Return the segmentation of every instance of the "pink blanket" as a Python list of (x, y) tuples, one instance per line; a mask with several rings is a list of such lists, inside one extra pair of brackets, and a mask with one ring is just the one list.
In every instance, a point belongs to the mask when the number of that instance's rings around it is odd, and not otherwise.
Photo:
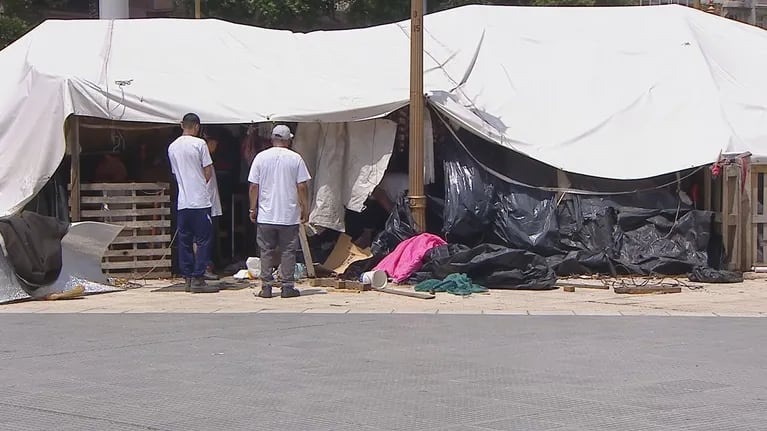
[(404, 241), (397, 246), (394, 251), (384, 258), (374, 269), (384, 271), (397, 283), (408, 279), (410, 276), (421, 268), (423, 259), (427, 252), (433, 248), (447, 244), (443, 239), (431, 234), (422, 234)]

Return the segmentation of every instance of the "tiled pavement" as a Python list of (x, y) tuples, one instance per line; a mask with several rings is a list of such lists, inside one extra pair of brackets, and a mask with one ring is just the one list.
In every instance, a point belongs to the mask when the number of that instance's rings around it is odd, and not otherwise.
[(578, 288), (572, 294), (562, 290), (546, 291), (515, 291), (493, 290), (488, 294), (474, 295), (464, 298), (446, 294), (438, 294), (435, 300), (423, 300), (374, 292), (356, 293), (328, 293), (323, 289), (302, 287), (304, 297), (289, 299), (274, 298), (267, 300), (254, 297), (257, 290), (248, 288), (206, 295), (152, 292), (153, 288), (161, 286), (163, 282), (154, 282), (146, 287), (119, 293), (91, 296), (81, 300), (50, 302), (27, 302), (0, 306), (0, 314), (5, 313), (256, 313), (260, 314), (283, 313), (328, 314), (441, 314), (535, 315), (634, 316), (741, 317), (767, 317), (767, 279), (759, 279), (731, 285), (708, 285), (693, 289), (684, 286), (682, 293), (662, 295), (618, 295), (609, 290), (599, 290)]
[(693, 317), (445, 315), (329, 314), (0, 314), (0, 371), (0, 429), (7, 430), (458, 430), (767, 430), (767, 319)]

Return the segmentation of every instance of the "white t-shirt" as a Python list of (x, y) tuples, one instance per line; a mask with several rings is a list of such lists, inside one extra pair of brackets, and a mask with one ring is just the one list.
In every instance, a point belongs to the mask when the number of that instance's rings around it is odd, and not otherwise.
[(404, 194), (409, 188), (409, 179), (408, 174), (396, 172), (386, 173), (379, 184), (379, 187), (384, 190), (392, 203), (396, 203)]
[(248, 179), (250, 183), (259, 184), (258, 209), (257, 223), (289, 226), (300, 224), (300, 207), (298, 199), (297, 184), (305, 182), (311, 179), (304, 161), (299, 154), (287, 148), (274, 147), (259, 153), (252, 163)]
[(180, 136), (167, 148), (172, 172), (175, 176), (179, 188), (177, 210), (191, 209), (211, 208), (211, 199), (204, 173), (203, 168), (212, 165), (212, 160), (207, 146), (204, 140), (191, 136)]
[(217, 178), (214, 167), (211, 178), (207, 185), (211, 200), (211, 216), (213, 217), (222, 216), (222, 207), (219, 193), (218, 189)]

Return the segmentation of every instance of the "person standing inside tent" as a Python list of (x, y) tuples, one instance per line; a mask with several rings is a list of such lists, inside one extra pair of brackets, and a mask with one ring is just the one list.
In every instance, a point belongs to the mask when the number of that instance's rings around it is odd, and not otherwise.
[[(211, 165), (212, 173), (207, 185), (211, 200), (211, 210), (212, 228), (210, 234), (210, 241), (209, 260), (204, 277), (207, 280), (218, 280), (219, 278), (214, 272), (215, 267), (214, 262), (214, 257), (217, 251), (217, 239), (219, 224), (219, 219), (223, 214), (219, 190), (216, 170), (214, 165)], [(205, 139), (211, 157), (215, 156), (217, 150), (219, 145), (219, 139), (215, 134), (207, 133)]]
[(271, 298), (274, 281), (272, 271), (277, 265), (280, 256), (282, 286), (281, 297), (287, 298), (300, 296), (300, 292), (294, 287), (294, 274), (298, 244), (299, 224), (308, 221), (308, 188), (307, 183), (311, 178), (305, 163), (299, 154), (289, 149), (290, 143), (293, 136), (288, 126), (278, 125), (272, 131), (272, 148), (260, 152), (253, 160), (248, 179), (250, 183), (250, 218), (253, 223), (257, 223), (257, 241), (260, 251), (262, 288), (258, 296), (264, 298)]
[[(218, 293), (218, 288), (207, 284), (204, 277), (209, 260), (212, 224), (211, 217), (211, 197), (207, 186), (213, 175), (211, 156), (205, 141), (199, 137), (201, 129), (200, 119), (196, 114), (190, 113), (184, 116), (181, 125), (184, 133), (167, 148), (172, 171), (178, 185), (177, 214), (177, 224), (179, 244), (179, 262), (181, 275), (186, 279), (186, 290), (195, 293)], [(195, 254), (194, 245), (197, 249)]]

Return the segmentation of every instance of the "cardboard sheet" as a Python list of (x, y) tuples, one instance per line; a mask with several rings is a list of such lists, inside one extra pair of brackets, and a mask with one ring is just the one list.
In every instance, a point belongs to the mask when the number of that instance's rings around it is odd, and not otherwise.
[(361, 249), (352, 242), (352, 238), (346, 234), (342, 234), (339, 238), (333, 251), (326, 261), (322, 266), (326, 270), (333, 272), (337, 274), (342, 274), (352, 263), (367, 259), (373, 256), (370, 248)]

